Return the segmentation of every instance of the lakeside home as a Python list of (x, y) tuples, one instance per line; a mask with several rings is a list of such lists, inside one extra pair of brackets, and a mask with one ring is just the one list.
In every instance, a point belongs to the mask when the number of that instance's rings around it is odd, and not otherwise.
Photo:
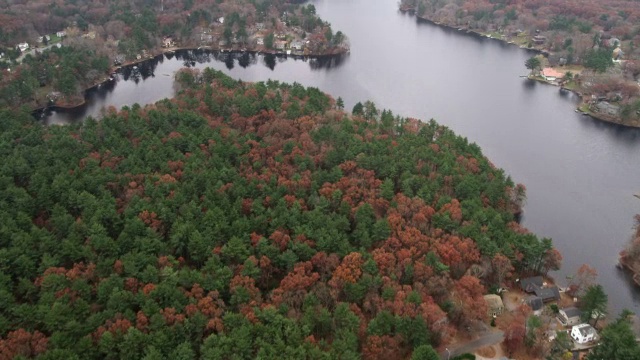
[(568, 308), (564, 308), (559, 310), (558, 319), (564, 326), (571, 326), (579, 324), (581, 320), (582, 312), (578, 309), (574, 307), (570, 307)]
[(545, 80), (550, 81), (555, 81), (564, 77), (564, 74), (552, 68), (547, 67), (549, 68), (544, 68), (541, 73)]
[(597, 335), (597, 331), (591, 325), (587, 324), (582, 324), (573, 326), (570, 334), (576, 343), (580, 344), (584, 344), (588, 342), (596, 340)]

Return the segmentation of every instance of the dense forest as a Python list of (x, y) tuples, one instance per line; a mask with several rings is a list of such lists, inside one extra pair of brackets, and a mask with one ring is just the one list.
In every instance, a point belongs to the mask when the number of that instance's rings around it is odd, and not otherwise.
[[(457, 28), (464, 28), (527, 47), (542, 50), (549, 54), (545, 61), (548, 65), (560, 67), (565, 75), (564, 82), (573, 81), (571, 88), (579, 92), (593, 113), (600, 118), (635, 126), (640, 126), (640, 35), (640, 8), (637, 1), (629, 0), (595, 1), (587, 0), (516, 1), (496, 0), (435, 1), (419, 0), (400, 0), (401, 9), (414, 10), (419, 17)], [(571, 65), (585, 66), (586, 71), (577, 71)], [(595, 102), (607, 102), (599, 105)]]
[[(22, 105), (41, 107), (54, 103), (59, 106), (71, 106), (83, 103), (83, 90), (106, 80), (114, 67), (151, 58), (160, 52), (175, 48), (197, 48), (281, 52), (292, 51), (298, 55), (324, 55), (348, 52), (348, 39), (342, 32), (333, 30), (330, 25), (317, 16), (313, 5), (302, 5), (284, 0), (275, 1), (257, 0), (217, 0), (203, 1), (183, 0), (106, 1), (32, 1), (16, 3), (12, 1), (0, 0), (0, 106), (18, 107)], [(29, 49), (22, 51), (16, 48), (19, 43), (28, 43)]]
[(0, 358), (77, 359), (335, 359), (438, 358), (434, 351), (472, 323), (486, 320), (487, 310), (482, 296), (518, 274), (544, 273), (559, 266), (559, 258), (549, 239), (540, 240), (514, 221), (524, 199), (524, 190), (482, 156), (480, 148), (437, 123), (400, 118), (370, 102), (357, 105), (352, 116), (340, 109), (342, 104), (316, 89), (270, 81), (252, 84), (235, 81), (218, 71), (185, 69), (177, 76), (182, 88), (176, 98), (142, 108), (138, 106), (107, 111), (103, 119), (70, 126), (41, 126), (28, 115), (1, 110), (0, 114), (0, 224)]

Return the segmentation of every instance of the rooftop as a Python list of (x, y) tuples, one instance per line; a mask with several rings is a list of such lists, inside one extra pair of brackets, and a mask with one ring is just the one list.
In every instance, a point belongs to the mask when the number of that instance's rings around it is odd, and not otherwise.
[(493, 294), (487, 294), (489, 295), (484, 295), (484, 298), (488, 306), (493, 309), (497, 308), (501, 308), (503, 307), (503, 303), (501, 298), (497, 295)]
[(597, 334), (596, 330), (591, 325), (587, 324), (580, 324), (573, 327), (579, 331), (583, 337), (587, 337), (589, 335), (593, 335)]
[(543, 285), (543, 280), (542, 276), (535, 276), (537, 277), (532, 277), (521, 279), (520, 282), (521, 289), (527, 292), (533, 292), (534, 290), (534, 285), (541, 286)]
[(543, 304), (543, 299), (537, 296), (529, 296), (529, 297), (525, 299), (525, 302), (531, 307), (533, 311), (536, 311), (542, 309), (544, 305)]
[(565, 308), (561, 310), (566, 314), (566, 315), (568, 318), (579, 317), (582, 315), (582, 312), (578, 309), (574, 307), (568, 307), (570, 308)]
[(564, 77), (564, 74), (552, 68), (544, 68), (542, 71), (543, 76), (547, 77), (551, 77), (560, 78)]
[(560, 295), (558, 287), (556, 286), (545, 288), (535, 286), (534, 291), (536, 295), (544, 300), (560, 299)]

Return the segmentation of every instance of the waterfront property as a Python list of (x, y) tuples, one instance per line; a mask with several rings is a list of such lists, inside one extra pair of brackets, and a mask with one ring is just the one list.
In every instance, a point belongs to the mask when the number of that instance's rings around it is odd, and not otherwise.
[(537, 297), (541, 298), (543, 302), (548, 302), (560, 300), (560, 294), (559, 289), (557, 286), (547, 287), (537, 287), (537, 286), (534, 288), (534, 292)]
[(570, 307), (568, 308), (564, 308), (559, 310), (558, 319), (564, 326), (573, 326), (579, 324), (581, 320), (582, 312), (578, 309), (574, 307)]
[(570, 334), (576, 343), (580, 344), (584, 344), (595, 340), (597, 336), (597, 331), (591, 325), (587, 324), (578, 324), (580, 325), (573, 326)]
[(533, 42), (537, 45), (541, 45), (545, 43), (546, 41), (546, 37), (541, 35), (537, 35), (532, 38)]
[(520, 286), (521, 288), (524, 292), (531, 293), (535, 292), (535, 288), (538, 287), (542, 287), (544, 283), (542, 276), (534, 276), (536, 277), (531, 277), (525, 278), (520, 280)]
[(520, 286), (523, 291), (527, 293), (531, 293), (535, 294), (535, 297), (540, 298), (542, 302), (556, 301), (560, 299), (560, 294), (558, 286), (552, 286), (548, 287), (541, 276), (532, 277), (526, 278), (520, 280)]
[(544, 68), (541, 73), (545, 80), (550, 81), (555, 81), (564, 77), (564, 74), (552, 68)]

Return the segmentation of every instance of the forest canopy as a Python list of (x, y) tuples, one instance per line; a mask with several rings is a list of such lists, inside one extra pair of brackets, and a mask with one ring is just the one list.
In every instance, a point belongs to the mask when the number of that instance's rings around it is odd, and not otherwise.
[(183, 89), (176, 98), (142, 108), (137, 105), (107, 112), (103, 118), (69, 126), (41, 126), (28, 115), (0, 110), (0, 227), (0, 358), (77, 359), (285, 359), (386, 359), (433, 353), (433, 348), (446, 344), (456, 331), (488, 316), (482, 295), (508, 279), (511, 273), (543, 273), (557, 267), (550, 239), (541, 240), (514, 221), (524, 198), (524, 190), (482, 156), (480, 148), (437, 123), (401, 118), (366, 101), (361, 115), (349, 116), (328, 96), (317, 89), (271, 81), (248, 85), (208, 68), (204, 71), (183, 70), (178, 77)]

